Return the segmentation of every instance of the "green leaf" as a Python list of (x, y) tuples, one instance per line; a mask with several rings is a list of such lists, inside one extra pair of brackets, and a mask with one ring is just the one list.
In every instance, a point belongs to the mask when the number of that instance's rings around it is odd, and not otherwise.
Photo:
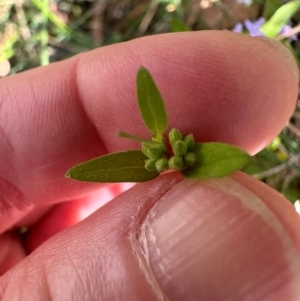
[(118, 134), (119, 137), (125, 138), (131, 140), (137, 141), (148, 145), (160, 145), (160, 143), (155, 141), (150, 140), (140, 137), (135, 136), (130, 134), (123, 131), (119, 131)]
[(167, 117), (162, 97), (152, 77), (145, 67), (141, 67), (138, 72), (136, 82), (137, 87), (137, 91), (138, 105), (144, 122), (146, 126), (150, 131), (152, 135), (153, 140), (160, 142), (162, 141), (162, 133), (166, 130), (167, 126)]
[(267, 20), (275, 13), (278, 8), (282, 6), (282, 4), (280, 0), (266, 0), (264, 6), (263, 13), (263, 17)]
[(283, 26), (287, 24), (290, 20), (293, 15), (300, 9), (300, 0), (296, 0), (289, 2), (281, 6), (274, 14), (260, 29), (267, 37), (272, 38), (278, 35)]
[(174, 32), (182, 32), (191, 31), (191, 28), (180, 20), (178, 19), (173, 18), (170, 23), (171, 31)]
[(122, 182), (143, 182), (151, 180), (160, 174), (156, 171), (147, 171), (144, 166), (147, 158), (140, 150), (129, 150), (129, 151), (113, 153), (96, 158), (75, 166), (66, 172), (66, 177), (67, 177), (81, 181), (109, 183)]
[(196, 155), (197, 159), (197, 163), (193, 166), (189, 168), (185, 169), (181, 171), (184, 177), (189, 178), (195, 179), (199, 179), (221, 177), (228, 175), (242, 168), (246, 165), (250, 158), (249, 154), (241, 149), (231, 145), (223, 143), (215, 142), (208, 143), (196, 143), (193, 151)]

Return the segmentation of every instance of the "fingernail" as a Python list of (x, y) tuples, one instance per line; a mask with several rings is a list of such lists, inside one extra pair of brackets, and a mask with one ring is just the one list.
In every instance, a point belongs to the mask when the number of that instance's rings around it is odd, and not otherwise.
[(296, 61), (293, 54), (292, 53), (288, 48), (288, 47), (281, 43), (281, 42), (274, 39), (269, 38), (265, 37), (257, 37), (256, 39), (263, 41), (266, 44), (267, 48), (265, 51), (265, 54), (270, 57), (269, 58), (274, 60), (275, 63), (280, 64), (280, 61), (278, 61), (276, 53), (280, 53), (281, 57), (285, 59), (286, 63), (288, 64), (290, 68), (292, 73), (298, 76), (299, 74), (299, 69)]
[(242, 301), (300, 300), (300, 288), (299, 284), (300, 270), (299, 255), (289, 235), (276, 216), (259, 198), (240, 184), (231, 179), (230, 178), (206, 181), (195, 181), (185, 180), (177, 185), (154, 206), (143, 223), (139, 240), (147, 257), (147, 261), (161, 289), (170, 301), (184, 300), (219, 301), (237, 300)]

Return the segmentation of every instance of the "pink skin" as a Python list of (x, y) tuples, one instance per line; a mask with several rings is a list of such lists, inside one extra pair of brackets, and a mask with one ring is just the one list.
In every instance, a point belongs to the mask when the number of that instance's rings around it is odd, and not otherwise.
[[(267, 145), (282, 129), (293, 112), (297, 95), (298, 71), (292, 59), (284, 48), (260, 38), (252, 38), (227, 32), (210, 31), (192, 33), (159, 35), (99, 49), (79, 55), (71, 59), (0, 80), (0, 101), (0, 205), (0, 274), (7, 272), (0, 280), (0, 300), (12, 300), (12, 296), (20, 295), (22, 300), (30, 300), (30, 280), (40, 279), (34, 288), (37, 300), (75, 300), (73, 294), (86, 292), (91, 300), (123, 299), (130, 295), (132, 300), (162, 300), (164, 293), (171, 300), (182, 300), (182, 290), (187, 301), (199, 295), (204, 300), (217, 301), (236, 294), (237, 300), (295, 300), (294, 284), (300, 275), (290, 267), (290, 257), (297, 263), (300, 257), (299, 217), (287, 201), (264, 185), (240, 173), (233, 175), (234, 180), (189, 184), (175, 172), (145, 184), (138, 185), (121, 195), (74, 227), (83, 217), (83, 208), (94, 212), (105, 197), (95, 193), (103, 184), (76, 182), (63, 178), (65, 171), (75, 164), (105, 153), (139, 147), (136, 143), (116, 137), (116, 131), (123, 130), (142, 137), (148, 135), (140, 117), (136, 104), (134, 79), (137, 69), (142, 65), (149, 69), (158, 84), (166, 103), (170, 128), (175, 127), (186, 133), (194, 133), (196, 141), (221, 141), (238, 145), (253, 155)], [(216, 239), (209, 240), (210, 254), (222, 254), (224, 258), (216, 265), (217, 259), (202, 250), (203, 258), (190, 256), (185, 261), (186, 273), (182, 276), (175, 267), (180, 257), (192, 251), (188, 238), (177, 245), (180, 256), (168, 266), (164, 266), (166, 260), (157, 257), (156, 249), (149, 243), (150, 261), (144, 262), (141, 249), (144, 242), (140, 235), (145, 229), (145, 239), (153, 242), (153, 237), (146, 231), (150, 227), (156, 233), (161, 221), (177, 214), (164, 197), (168, 191), (174, 194), (172, 200), (180, 206), (180, 199), (190, 195), (187, 208), (194, 208), (189, 214), (181, 216), (176, 221), (192, 225), (193, 212), (204, 219), (210, 211), (209, 228), (201, 227), (197, 234), (206, 239), (233, 221), (237, 225), (219, 236), (227, 238), (222, 246)], [(276, 222), (268, 224), (264, 214), (254, 213), (234, 193), (239, 184), (253, 192), (273, 215)], [(29, 226), (29, 231), (24, 244), (7, 230), (14, 226)], [(170, 253), (164, 239), (160, 229), (155, 241), (166, 258)], [(266, 271), (276, 261), (272, 272), (281, 286), (274, 285), (274, 279), (260, 271)], [(70, 291), (55, 281), (58, 277), (76, 286)], [(161, 216), (162, 212), (173, 212), (156, 221), (152, 216)], [(112, 193), (117, 196), (120, 192), (118, 186), (111, 186)], [(226, 200), (223, 210), (214, 210), (223, 203), (215, 200)], [(209, 267), (199, 275), (197, 265)], [(271, 250), (268, 260), (258, 256)], [(283, 242), (281, 229), (291, 239)], [(200, 282), (185, 282), (189, 275)], [(236, 256), (236, 250), (240, 248), (242, 256)], [(227, 184), (230, 189), (226, 193), (222, 190)], [(255, 222), (242, 226), (247, 219)], [(241, 237), (237, 229), (245, 229)], [(251, 245), (251, 237), (255, 237), (255, 245)], [(178, 291), (179, 284), (188, 285)], [(244, 216), (235, 221), (232, 216)], [(71, 274), (65, 277), (68, 267)]]

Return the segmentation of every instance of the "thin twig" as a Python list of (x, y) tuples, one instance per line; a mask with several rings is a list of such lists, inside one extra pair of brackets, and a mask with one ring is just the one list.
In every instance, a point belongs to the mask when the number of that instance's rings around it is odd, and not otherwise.
[(294, 134), (299, 137), (300, 137), (300, 129), (297, 129), (299, 128), (289, 122), (287, 126), (288, 129)]
[(298, 171), (294, 170), (291, 170), (290, 173), (287, 174), (284, 178), (281, 190), (281, 193), (284, 194), (284, 193), (287, 189), (292, 181), (299, 175)]
[(25, 42), (31, 38), (31, 35), (30, 30), (28, 25), (23, 7), (23, 0), (18, 0), (20, 1), (15, 1), (15, 3), (16, 15), (20, 26), (19, 26), (22, 36)]
[(145, 33), (145, 32), (148, 28), (159, 6), (159, 3), (155, 3), (153, 6), (152, 2), (142, 21), (139, 26), (138, 30), (141, 35)]
[(104, 36), (104, 22), (103, 17), (104, 19), (104, 13), (107, 6), (107, 1), (105, 0), (99, 0), (94, 2), (93, 7), (94, 12), (89, 23), (92, 32), (92, 36), (95, 42), (99, 44), (103, 42)]
[(260, 173), (259, 173), (252, 175), (255, 178), (260, 180), (276, 174), (282, 171), (288, 167), (296, 163), (300, 160), (300, 153), (291, 157), (288, 161), (274, 167)]
[(279, 35), (274, 38), (274, 39), (279, 41), (290, 37), (299, 33), (300, 31), (300, 25), (293, 27), (289, 32), (282, 34)]

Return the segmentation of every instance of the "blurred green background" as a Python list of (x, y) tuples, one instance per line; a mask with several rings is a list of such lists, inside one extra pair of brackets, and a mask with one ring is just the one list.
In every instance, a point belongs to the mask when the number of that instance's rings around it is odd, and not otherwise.
[[(139, 0), (19, 0), (0, 0), (0, 78), (39, 66), (62, 60), (84, 51), (111, 44), (129, 40), (142, 36), (168, 32), (189, 31), (216, 29), (238, 30), (242, 25), (242, 33), (254, 35), (244, 23), (246, 19), (253, 25), (262, 16), (265, 20), (265, 24), (258, 28), (264, 35), (280, 40), (290, 48), (299, 63), (300, 45), (297, 35), (300, 30), (299, 26), (300, 18), (300, 1), (267, 0)], [(300, 198), (300, 103), (298, 98), (298, 104), (288, 126), (282, 132), (268, 147), (255, 156), (247, 167), (245, 171), (276, 189), (293, 202)], [(288, 7), (287, 3), (293, 3), (294, 7)], [(284, 26), (288, 26), (285, 31), (281, 30)], [(276, 31), (276, 26), (282, 31)]]

